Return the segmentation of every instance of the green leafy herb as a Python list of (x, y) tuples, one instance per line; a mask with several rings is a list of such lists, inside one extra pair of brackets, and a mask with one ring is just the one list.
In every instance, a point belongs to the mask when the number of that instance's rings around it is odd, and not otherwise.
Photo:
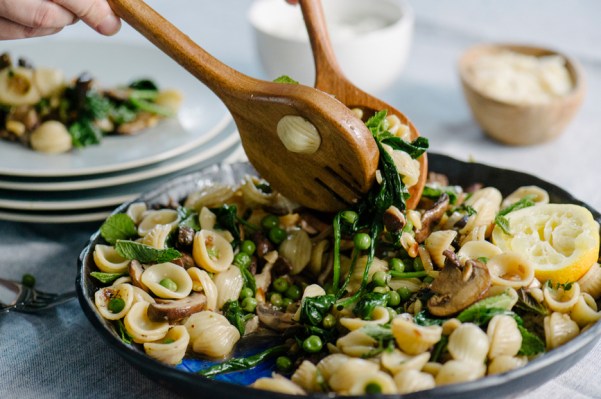
[(127, 273), (113, 273), (97, 272), (95, 271), (90, 273), (90, 276), (96, 279), (102, 283), (104, 284), (108, 284), (112, 283), (119, 278), (128, 275)]
[(184, 226), (189, 227), (196, 231), (202, 230), (201, 229), (198, 218), (198, 213), (191, 209), (184, 207), (179, 206), (177, 210), (179, 223), (178, 226)]
[(548, 310), (545, 305), (539, 302), (532, 297), (527, 291), (523, 289), (517, 290), (518, 296), (518, 300), (516, 304), (515, 303), (515, 308), (524, 312), (536, 314), (542, 316), (548, 315)]
[(244, 335), (246, 320), (244, 312), (240, 307), (238, 301), (234, 300), (230, 300), (225, 303), (222, 309), (224, 315), (233, 326), (237, 328), (241, 336)]
[(115, 245), (116, 251), (123, 257), (127, 259), (135, 259), (143, 263), (150, 263), (156, 262), (158, 263), (167, 262), (179, 258), (183, 255), (178, 251), (176, 249), (170, 248), (160, 250), (147, 245), (132, 241), (126, 240), (118, 240)]
[(283, 75), (273, 80), (276, 83), (295, 84), (299, 84), (299, 82), (286, 75)]
[(414, 322), (419, 325), (424, 326), (438, 325), (442, 325), (443, 323), (446, 319), (438, 318), (436, 318), (431, 315), (424, 310), (423, 310), (419, 312), (414, 316)]
[(387, 110), (382, 110), (377, 112), (371, 117), (367, 121), (365, 124), (372, 134), (377, 141), (381, 141), (383, 139), (391, 136), (388, 131), (389, 125), (388, 127), (387, 114)]
[(125, 327), (122, 319), (117, 320), (117, 326), (118, 332), (122, 341), (126, 344), (132, 344), (133, 340), (132, 338), (127, 331)]
[(454, 186), (436, 187), (428, 186), (426, 185), (423, 190), (422, 195), (423, 197), (428, 198), (433, 200), (437, 200), (440, 196), (446, 193), (449, 197), (450, 204), (456, 204), (458, 197), (458, 188)]
[(382, 140), (382, 143), (386, 144), (392, 147), (393, 149), (403, 151), (409, 154), (413, 160), (417, 158), (427, 151), (429, 147), (429, 142), (427, 138), (420, 136), (412, 142), (408, 142), (398, 137), (389, 137)]
[(388, 273), (390, 274), (392, 278), (404, 279), (417, 278), (422, 278), (427, 276), (428, 275), (426, 271), (404, 272), (402, 272), (391, 270)]
[(118, 125), (119, 125), (133, 121), (137, 117), (137, 113), (125, 104), (120, 104), (120, 105), (112, 107), (109, 112), (110, 119), (114, 121)]
[(368, 324), (362, 327), (361, 326), (361, 331), (370, 337), (377, 340), (383, 340), (381, 341), (391, 340), (394, 338), (389, 326), (385, 326), (376, 324)]
[(169, 108), (139, 97), (134, 96), (130, 96), (128, 100), (130, 104), (140, 111), (143, 111), (163, 116), (173, 116), (173, 111)]
[(211, 208), (210, 210), (215, 214), (217, 218), (217, 222), (216, 227), (221, 228), (227, 230), (231, 233), (234, 238), (234, 243), (231, 244), (236, 248), (240, 241), (240, 232), (238, 224), (237, 211), (237, 207), (234, 205), (228, 205), (226, 204), (219, 208)]
[(447, 335), (442, 335), (440, 340), (437, 342), (432, 351), (432, 353), (430, 361), (434, 362), (438, 362), (441, 358), (443, 354), (447, 351), (449, 336)]
[(545, 352), (545, 343), (536, 335), (532, 333), (522, 326), (518, 324), (518, 328), (522, 336), (522, 344), (520, 349), (517, 355), (532, 356)]
[(72, 143), (75, 148), (79, 148), (100, 143), (102, 139), (103, 135), (102, 131), (93, 123), (93, 121), (87, 118), (81, 118), (69, 126), (68, 131), (72, 139)]
[(153, 81), (149, 79), (139, 79), (130, 83), (128, 86), (131, 89), (137, 90), (141, 90), (158, 91), (159, 89), (156, 83)]
[(104, 222), (100, 228), (100, 234), (109, 244), (114, 245), (119, 240), (126, 240), (137, 236), (137, 230), (134, 222), (127, 214), (116, 214), (111, 216)]
[(279, 345), (268, 349), (255, 355), (243, 358), (232, 358), (223, 362), (199, 371), (198, 373), (209, 378), (213, 377), (219, 374), (249, 369), (256, 366), (265, 360), (272, 357), (278, 356), (284, 353), (289, 349), (289, 345)]
[(510, 213), (514, 211), (535, 205), (535, 202), (533, 201), (534, 197), (533, 195), (528, 195), (511, 205), (503, 209), (498, 212), (495, 218), (495, 224), (501, 228), (505, 234), (511, 234), (510, 231), (509, 220), (505, 216)]
[(334, 295), (330, 294), (313, 297), (305, 297), (302, 301), (300, 317), (300, 321), (315, 326), (321, 325), (324, 317), (330, 310), (336, 299)]
[(389, 298), (389, 293), (368, 292), (361, 297), (353, 310), (353, 313), (358, 316), (365, 320), (370, 320), (374, 309), (378, 306), (386, 306)]

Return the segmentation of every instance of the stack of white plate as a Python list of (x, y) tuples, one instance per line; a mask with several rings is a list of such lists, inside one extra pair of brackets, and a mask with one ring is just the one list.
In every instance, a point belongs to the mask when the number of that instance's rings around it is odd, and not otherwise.
[(152, 47), (106, 42), (78, 42), (46, 39), (15, 43), (7, 42), (0, 44), (0, 52), (8, 51), (14, 59), (25, 57), (36, 67), (54, 67), (63, 70), (68, 77), (75, 77), (83, 72), (89, 72), (100, 86), (105, 87), (128, 83), (136, 79), (149, 78), (158, 83), (161, 88), (174, 88), (182, 91), (184, 100), (177, 117), (163, 121), (156, 126), (133, 136), (106, 136), (101, 144), (56, 155), (39, 153), (15, 143), (0, 141), (0, 220), (49, 223), (81, 222), (102, 220), (118, 205), (180, 174), (196, 170), (214, 163), (239, 158), (242, 152), (237, 131), (228, 111), (215, 95), (161, 52)]

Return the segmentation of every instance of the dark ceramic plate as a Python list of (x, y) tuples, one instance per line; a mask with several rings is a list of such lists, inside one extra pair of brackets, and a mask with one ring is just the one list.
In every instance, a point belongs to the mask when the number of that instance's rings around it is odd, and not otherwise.
[[(99, 287), (95, 280), (90, 278), (90, 272), (95, 269), (92, 253), (94, 245), (103, 241), (97, 231), (80, 255), (77, 282), (77, 290), (80, 303), (87, 317), (109, 345), (128, 361), (154, 380), (167, 385), (175, 391), (197, 395), (201, 391), (205, 397), (220, 398), (246, 397), (279, 398), (289, 396), (267, 391), (257, 390), (244, 386), (257, 378), (271, 373), (272, 364), (267, 363), (252, 370), (224, 375), (215, 380), (208, 379), (194, 373), (212, 364), (206, 361), (186, 359), (176, 367), (167, 366), (147, 356), (140, 346), (124, 344), (112, 324), (97, 314), (94, 302), (94, 293)], [(571, 367), (593, 348), (600, 335), (601, 323), (597, 323), (568, 343), (530, 362), (524, 367), (499, 375), (489, 376), (473, 382), (444, 386), (403, 396), (408, 399), (427, 398), (479, 398), (492, 395), (496, 398), (508, 397), (534, 389)], [(475, 163), (467, 163), (443, 155), (429, 154), (430, 170), (446, 174), (452, 184), (467, 186), (473, 183), (481, 183), (498, 188), (505, 196), (522, 185), (536, 185), (548, 190), (552, 202), (578, 204), (589, 208), (597, 221), (601, 221), (601, 215), (563, 190), (531, 175)], [(234, 185), (241, 181), (243, 176), (254, 172), (250, 164), (240, 163), (232, 165), (213, 166), (200, 172), (183, 176), (160, 188), (143, 195), (138, 199), (149, 204), (167, 204), (171, 199), (181, 200), (189, 193), (214, 182), (220, 182)], [(270, 344), (254, 340), (252, 345), (239, 345), (236, 355), (252, 355)], [(129, 204), (125, 204), (116, 209), (114, 213), (124, 212)], [(315, 398), (326, 398), (326, 394), (314, 394)]]

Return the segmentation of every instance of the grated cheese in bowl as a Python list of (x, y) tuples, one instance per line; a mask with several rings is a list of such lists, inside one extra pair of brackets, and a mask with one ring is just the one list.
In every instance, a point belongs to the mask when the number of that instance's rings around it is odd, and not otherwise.
[(566, 65), (566, 59), (559, 55), (550, 55), (538, 57), (505, 50), (491, 54), (479, 56), (469, 68), (469, 72), (473, 86), (484, 94), (497, 100), (518, 104), (541, 104), (548, 103), (557, 98), (567, 95), (573, 88), (573, 83)]

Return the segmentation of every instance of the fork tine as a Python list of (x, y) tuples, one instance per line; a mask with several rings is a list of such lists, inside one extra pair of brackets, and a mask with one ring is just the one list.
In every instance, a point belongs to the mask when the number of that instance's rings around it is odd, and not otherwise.
[[(66, 302), (76, 297), (76, 292), (74, 291), (63, 293), (64, 294), (59, 294), (41, 293), (44, 294), (40, 297), (34, 298), (32, 301), (24, 303), (17, 307), (17, 310), (24, 312), (35, 312), (51, 308)], [(40, 293), (36, 291), (36, 294)]]

